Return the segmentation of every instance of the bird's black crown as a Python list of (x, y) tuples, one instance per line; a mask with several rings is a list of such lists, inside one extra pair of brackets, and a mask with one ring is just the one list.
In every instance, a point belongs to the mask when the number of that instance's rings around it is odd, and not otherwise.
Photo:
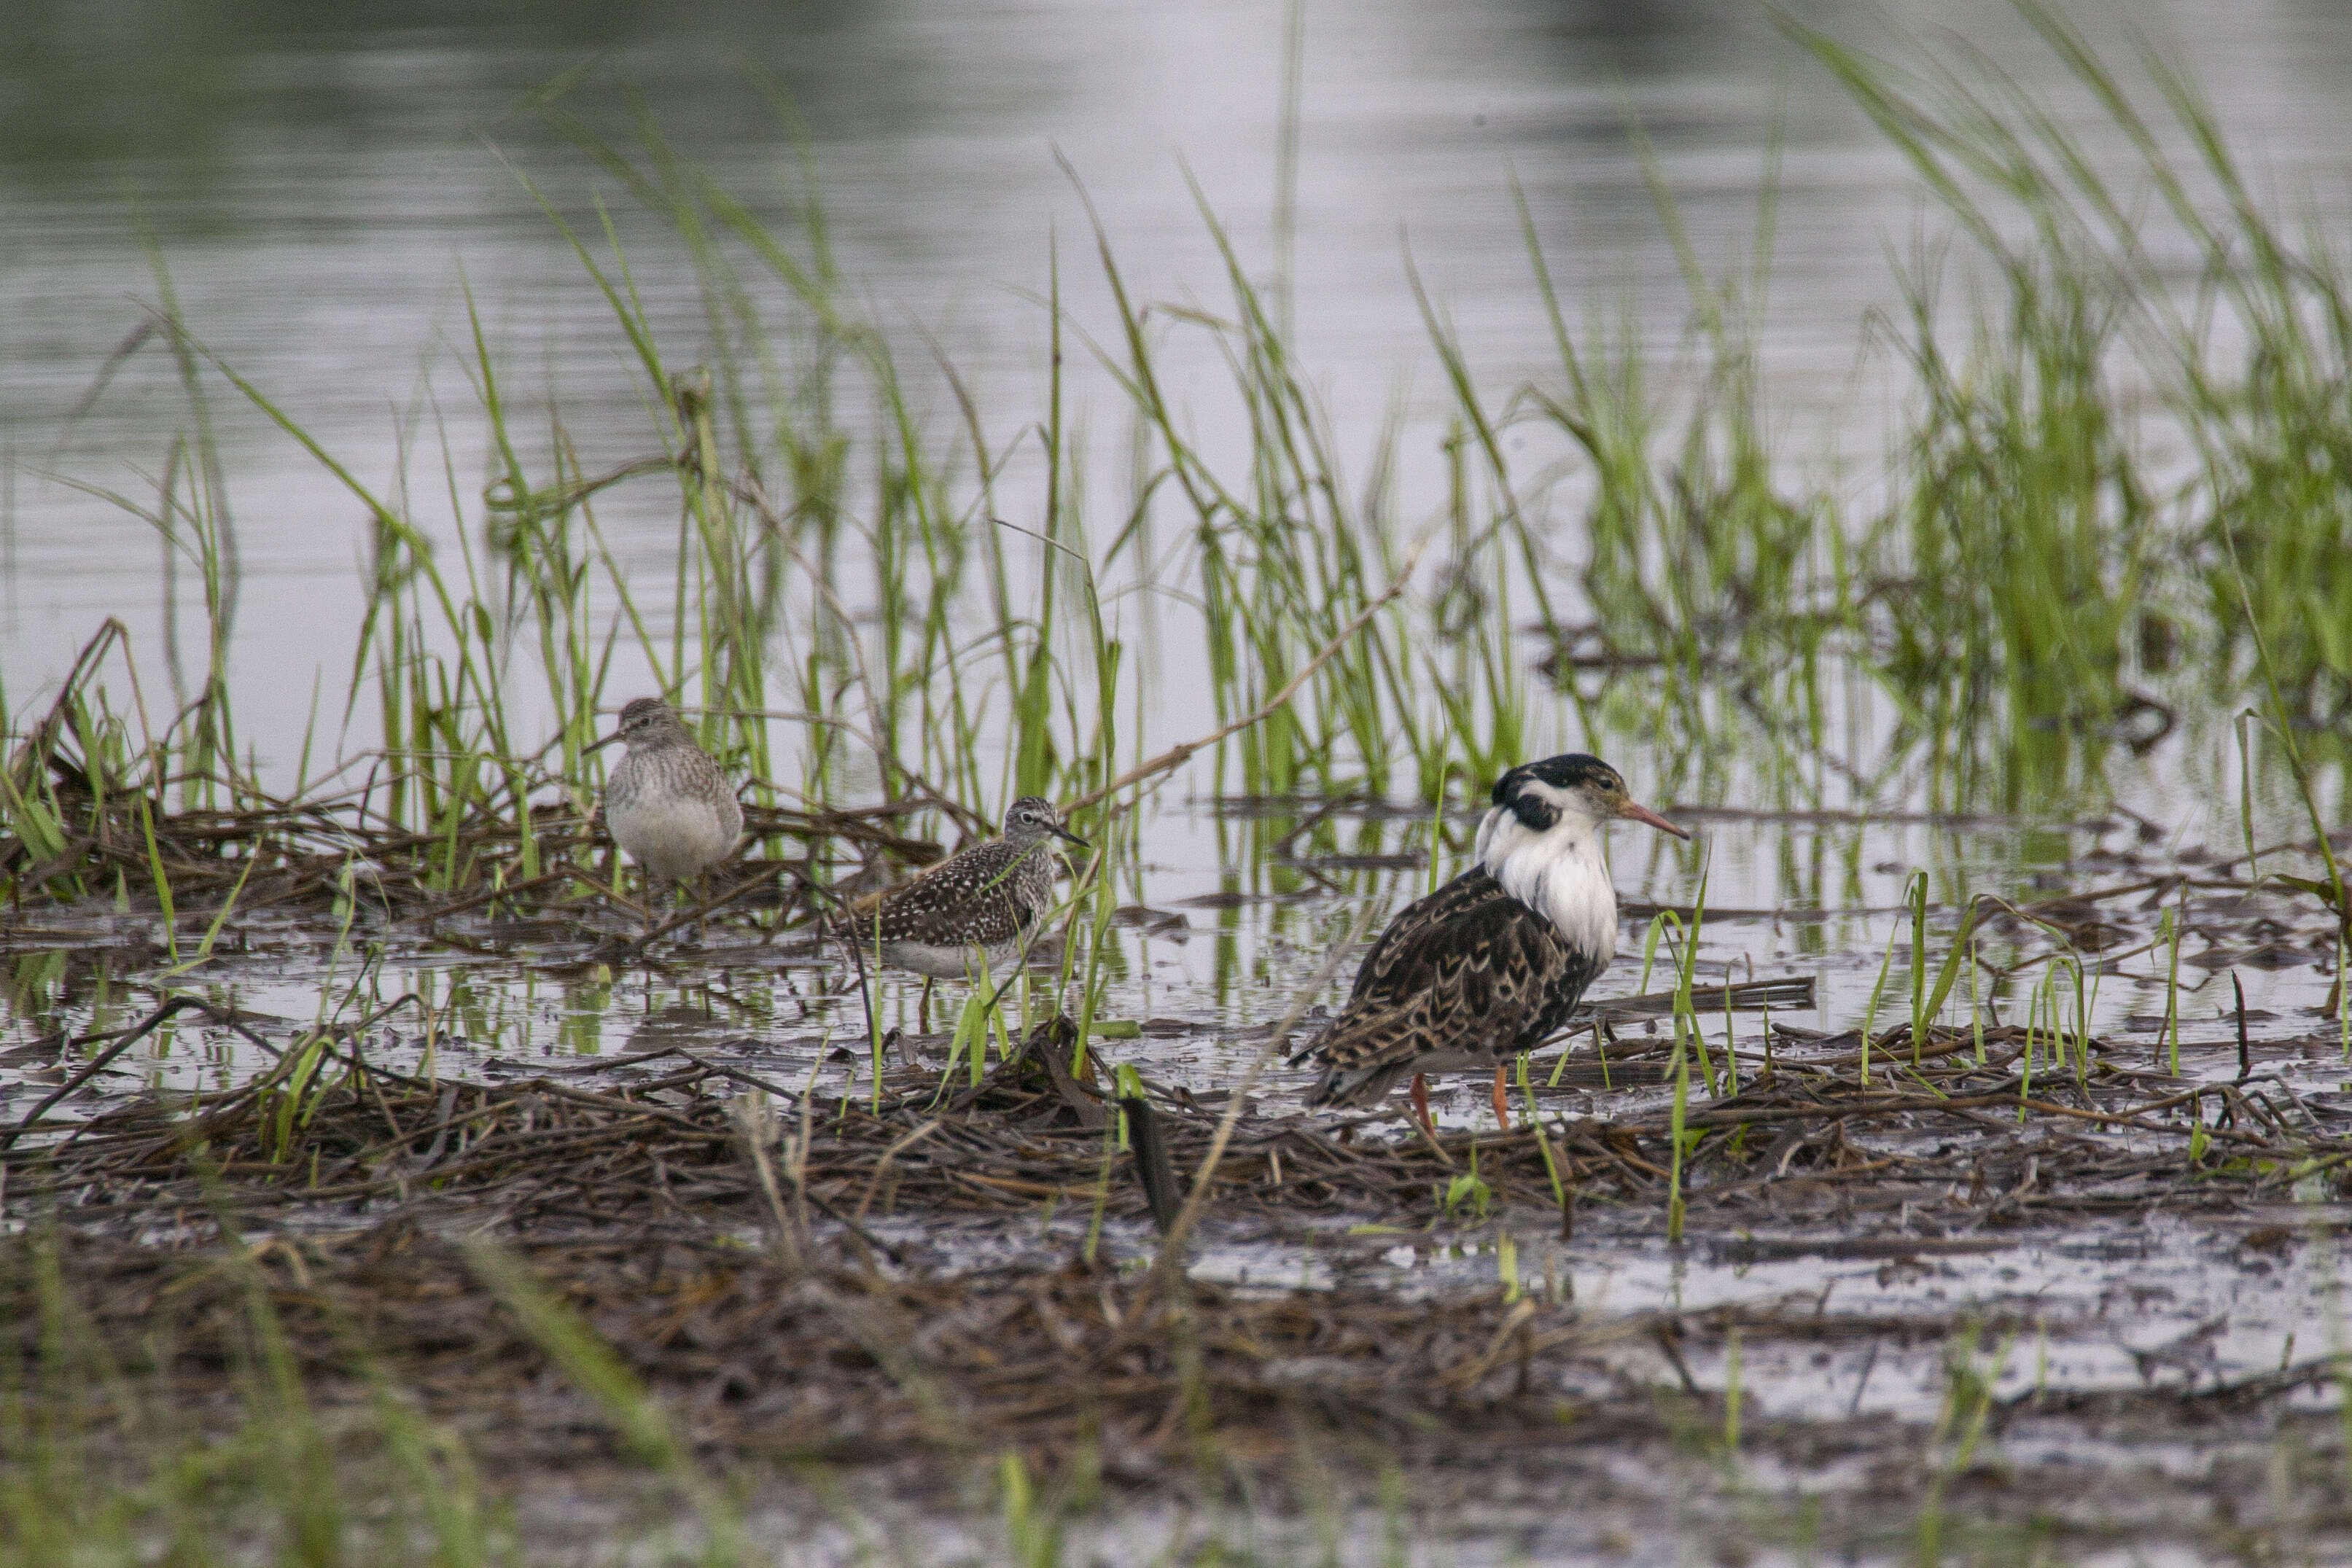
[(1532, 780), (1558, 789), (1592, 789), (1606, 794), (1624, 792), (1623, 779), (1612, 767), (1589, 754), (1564, 754), (1512, 768), (1496, 779), (1490, 796), (1494, 805), (1509, 809), (1530, 831), (1546, 831), (1559, 821), (1559, 809), (1537, 792), (1525, 788)]

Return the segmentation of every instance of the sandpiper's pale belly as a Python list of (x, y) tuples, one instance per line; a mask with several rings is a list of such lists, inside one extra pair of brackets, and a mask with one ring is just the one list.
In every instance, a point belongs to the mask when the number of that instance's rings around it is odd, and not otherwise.
[(725, 810), (709, 800), (655, 797), (607, 803), (607, 826), (614, 839), (650, 876), (664, 881), (683, 881), (696, 876), (731, 852), (740, 833), (740, 810)]
[(992, 974), (1018, 956), (1021, 945), (1016, 942), (981, 947), (969, 946), (954, 946), (908, 941), (885, 941), (880, 951), (887, 963), (936, 978), (961, 978), (971, 973), (976, 960)]

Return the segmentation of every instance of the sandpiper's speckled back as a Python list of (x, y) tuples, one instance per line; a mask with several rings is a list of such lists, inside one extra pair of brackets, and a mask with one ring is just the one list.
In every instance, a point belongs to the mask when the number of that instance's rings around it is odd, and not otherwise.
[(1003, 837), (971, 847), (903, 883), (854, 904), (845, 919), (851, 939), (870, 946), (878, 938), (885, 959), (936, 977), (962, 975), (975, 948), (993, 965), (1014, 955), (1026, 933), (1054, 907), (1055, 863), (1050, 839), (1066, 835), (1051, 803), (1039, 797), (1024, 797), (1008, 807)]
[(627, 752), (609, 776), (604, 797), (605, 821), (615, 842), (656, 881), (673, 882), (696, 877), (731, 854), (741, 834), (744, 819), (732, 785), (718, 762), (700, 747), (691, 732), (667, 705), (654, 698), (637, 698), (622, 710), (619, 736)]

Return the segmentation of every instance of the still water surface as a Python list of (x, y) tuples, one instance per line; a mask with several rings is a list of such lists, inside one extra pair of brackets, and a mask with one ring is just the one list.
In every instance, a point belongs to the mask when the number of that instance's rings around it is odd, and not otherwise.
[[(464, 373), (467, 290), (502, 356), (522, 427), (551, 395), (592, 469), (639, 455), (644, 410), (612, 318), (523, 182), (583, 225), (608, 205), (672, 363), (690, 363), (708, 332), (688, 261), (535, 107), (562, 80), (561, 109), (617, 139), (639, 108), (685, 157), (787, 223), (803, 136), (845, 274), (876, 319), (923, 355), (917, 329), (934, 333), (1004, 431), (1042, 410), (1046, 281), (1056, 246), (1076, 319), (1107, 340), (1114, 331), (1072, 178), (1084, 183), (1139, 298), (1225, 308), (1226, 291), (1187, 172), (1261, 277), (1271, 272), (1286, 22), (1268, 4), (524, 5), (520, 6), (133, 4), (16, 5), (0, 72), (0, 455), (7, 459), (0, 664), (14, 705), (57, 677), (101, 616), (124, 615), (153, 655), (160, 548), (146, 526), (60, 477), (149, 494), (186, 413), (169, 360), (152, 341), (87, 402), (107, 357), (158, 296), (142, 237), (152, 236), (193, 330), (373, 486), (394, 488), (407, 417), (412, 477), (428, 495), (443, 483), (433, 421), (444, 418), (459, 487), (479, 486), (482, 439)], [(1815, 66), (1744, 0), (1366, 2), (1304, 6), (1297, 193), (1296, 329), (1358, 476), (1390, 409), (1405, 409), (1409, 525), (1443, 497), (1430, 449), (1445, 395), (1406, 282), (1405, 246), (1492, 392), (1556, 373), (1507, 186), (1522, 182), (1570, 317), (1630, 308), (1663, 361), (1683, 335), (1689, 306), (1626, 126), (1639, 119), (1704, 266), (1728, 269), (1752, 251), (1769, 144), (1783, 142), (1764, 357), (1792, 454), (1874, 460), (1870, 378), (1856, 371), (1868, 307), (1890, 297), (1887, 260), (1916, 238), (1918, 202), (1893, 152)], [(294, 744), (316, 666), (337, 685), (357, 603), (358, 512), (312, 462), (232, 394), (215, 399), (245, 570), (236, 634), (238, 722), (269, 753)], [(2074, 12), (2120, 59), (2131, 23), (2189, 59), (2252, 161), (2290, 195), (2340, 213), (2352, 106), (2352, 30), (2328, 4), (2078, 6)], [(1965, 39), (2038, 90), (2057, 86), (2054, 63), (2005, 5), (1802, 5), (1801, 20), (1890, 55)], [(605, 522), (656, 570), (672, 517), (615, 496)], [(1242, 434), (1207, 397), (1189, 411), (1208, 443)], [(1003, 504), (1034, 498), (1034, 478), (1014, 471)], [(1560, 508), (1563, 557), (1576, 559), (1572, 507)], [(1092, 434), (1119, 452), (1124, 413)]]

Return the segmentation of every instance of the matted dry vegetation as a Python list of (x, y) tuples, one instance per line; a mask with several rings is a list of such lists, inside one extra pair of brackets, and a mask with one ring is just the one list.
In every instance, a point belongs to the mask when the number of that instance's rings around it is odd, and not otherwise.
[[(595, 1065), (596, 1085), (554, 1074), (499, 1085), (399, 1074), (368, 1063), (364, 1030), (341, 1033), (208, 1104), (131, 1103), (6, 1152), (10, 1238), (0, 1312), (28, 1383), (60, 1300), (121, 1364), (149, 1366), (194, 1404), (225, 1394), (253, 1355), (256, 1289), (315, 1392), (388, 1378), (440, 1416), (490, 1434), (499, 1461), (546, 1465), (608, 1454), (630, 1436), (581, 1390), (543, 1316), (550, 1303), (669, 1405), (705, 1451), (857, 1461), (1020, 1449), (1050, 1473), (1089, 1463), (1134, 1484), (1190, 1473), (1206, 1442), (1229, 1462), (1446, 1440), (1529, 1466), (1635, 1433), (1663, 1439), (1724, 1400), (1691, 1382), (1677, 1344), (1738, 1329), (1753, 1344), (1862, 1332), (1799, 1306), (1693, 1313), (1595, 1312), (1535, 1282), (1423, 1291), (1344, 1280), (1327, 1288), (1234, 1287), (1139, 1266), (1152, 1197), (1103, 1091), (1061, 1066), (1072, 1035), (1057, 1021), (975, 1085), (898, 1065), (877, 1098), (803, 1097), (716, 1053), (674, 1049)], [(1859, 1051), (1792, 1039), (1737, 1092), (1686, 1106), (1679, 1186), (1703, 1234), (1722, 1238), (1904, 1207), (1933, 1218), (1931, 1230), (1847, 1243), (1906, 1259), (1975, 1249), (2011, 1228), (2263, 1201), (2301, 1182), (2343, 1183), (2352, 1134), (2324, 1124), (2249, 1052), (2241, 1082), (2190, 1085), (2092, 1055), (2025, 1082), (2023, 1030), (1934, 1037), (1913, 1055), (1906, 1027)], [(1661, 1225), (1677, 1184), (1672, 1112), (1526, 1122), (1511, 1132), (1408, 1136), (1250, 1109), (1238, 1116), (1202, 1211), (1216, 1234), (1341, 1237), (1355, 1223), (1460, 1232), (1574, 1223), (1579, 1198)], [(2325, 1356), (2226, 1387), (2148, 1391), (2147, 1408), (2205, 1422), (2334, 1376)], [(1181, 1186), (1197, 1177), (1226, 1107), (1152, 1091), (1151, 1134)], [(946, 1261), (924, 1239), (936, 1227), (1058, 1248), (1059, 1263)], [(1055, 1241), (1038, 1218), (1057, 1203), (1107, 1216), (1117, 1247)], [(1620, 1050), (1607, 1067), (1580, 1057), (1570, 1076), (1656, 1090), (1657, 1057)], [(1783, 1422), (1781, 1441), (1858, 1441)], [(1932, 1336), (1953, 1326), (1923, 1321), (1869, 1331)]]

